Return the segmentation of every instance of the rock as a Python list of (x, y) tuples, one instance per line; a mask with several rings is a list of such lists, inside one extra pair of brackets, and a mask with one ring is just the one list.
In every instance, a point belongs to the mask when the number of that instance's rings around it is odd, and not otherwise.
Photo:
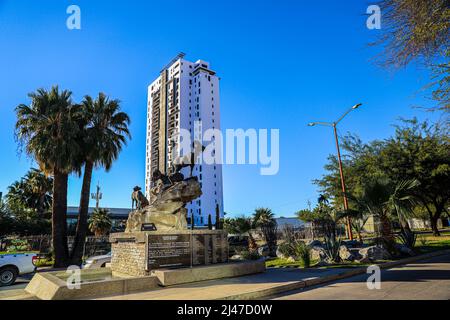
[(293, 263), (296, 261), (295, 257), (291, 256), (286, 259), (288, 261), (286, 262)]
[(234, 255), (229, 259), (232, 260), (236, 260), (234, 261), (240, 260), (244, 260), (244, 258), (240, 255)]
[(370, 247), (364, 248), (359, 250), (359, 253), (361, 257), (358, 261), (358, 262), (362, 263), (366, 263), (375, 261), (380, 260), (387, 260), (391, 258), (391, 256), (389, 252), (384, 248), (380, 246), (372, 246)]
[(270, 251), (268, 246), (266, 245), (259, 247), (258, 250), (258, 254), (263, 257), (265, 257), (269, 256), (269, 251)]
[(326, 254), (324, 248), (316, 246), (311, 248), (310, 253), (311, 259), (314, 260), (322, 261), (326, 259)]
[(351, 251), (345, 245), (341, 245), (339, 249), (339, 257), (344, 261), (354, 261), (355, 259), (355, 257)]
[(415, 252), (405, 245), (403, 244), (396, 244), (395, 246), (396, 248), (401, 254), (410, 256), (414, 256), (416, 255)]
[(356, 240), (345, 240), (347, 241), (343, 241), (342, 244), (346, 246), (348, 248), (360, 248), (364, 245), (362, 243)]
[(276, 256), (279, 258), (285, 259), (287, 257), (284, 255), (280, 252), (279, 247), (277, 247), (276, 252)]
[(307, 246), (308, 246), (312, 248), (315, 247), (322, 247), (323, 245), (321, 241), (317, 240), (313, 240), (309, 242), (308, 241)]
[(195, 199), (202, 195), (201, 187), (197, 179), (191, 178), (186, 180), (177, 182), (166, 189), (162, 190), (160, 194), (157, 195), (155, 200), (150, 205), (139, 210), (135, 210), (130, 213), (127, 221), (126, 232), (132, 232), (141, 231), (142, 224), (146, 224), (153, 223), (158, 231), (162, 231), (183, 230), (187, 229), (187, 223), (186, 216), (188, 210), (184, 207), (186, 203)]
[(326, 260), (322, 260), (318, 262), (315, 266), (317, 267), (321, 267), (328, 266), (329, 264)]

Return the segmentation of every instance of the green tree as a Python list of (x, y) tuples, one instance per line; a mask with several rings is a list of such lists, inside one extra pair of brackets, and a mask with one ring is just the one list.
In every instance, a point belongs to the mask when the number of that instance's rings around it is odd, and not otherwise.
[(118, 157), (123, 147), (131, 136), (128, 127), (130, 120), (127, 114), (120, 111), (120, 104), (119, 100), (110, 100), (104, 93), (100, 93), (95, 100), (89, 96), (85, 96), (80, 108), (82, 132), (80, 144), (82, 147), (81, 161), (84, 165), (84, 172), (81, 192), (78, 218), (74, 243), (71, 255), (71, 264), (80, 265), (82, 261), (83, 249), (87, 232), (87, 220), (89, 204), (90, 190), (93, 169), (97, 167), (104, 167), (106, 171), (110, 170), (113, 163)]
[(241, 216), (236, 218), (226, 218), (224, 221), (224, 228), (228, 233), (233, 234), (237, 234), (241, 236), (247, 235), (249, 239), (248, 243), (249, 251), (252, 252), (256, 250), (257, 246), (256, 242), (253, 237), (251, 232), (253, 229), (253, 224), (251, 218), (245, 217), (246, 216)]
[(71, 92), (65, 90), (60, 92), (58, 86), (53, 86), (51, 90), (39, 89), (35, 92), (29, 94), (31, 105), (20, 104), (16, 109), (17, 118), (16, 127), (16, 135), (21, 147), (38, 163), (40, 168), (46, 173), (51, 173), (54, 180), (53, 187), (52, 218), (52, 238), (55, 257), (55, 267), (66, 267), (69, 263), (67, 240), (67, 226), (66, 221), (68, 176), (76, 165), (75, 161), (81, 152), (78, 139), (80, 130), (77, 117), (77, 108), (72, 104)]
[(413, 216), (414, 200), (414, 190), (418, 185), (416, 181), (403, 181), (397, 184), (393, 183), (387, 179), (377, 179), (366, 183), (360, 196), (350, 198), (354, 201), (357, 202), (360, 208), (364, 208), (367, 213), (372, 215), (379, 220), (380, 224), (379, 232), (384, 244), (390, 252), (394, 252), (395, 238), (392, 231), (391, 221), (393, 217), (398, 218), (403, 228), (407, 230), (407, 219)]
[(220, 205), (216, 204), (215, 213), (215, 226), (216, 230), (222, 229), (222, 222), (220, 216), (220, 211), (219, 206)]
[(253, 217), (253, 224), (254, 228), (260, 229), (263, 234), (264, 238), (269, 249), (269, 256), (276, 256), (277, 234), (277, 223), (274, 215), (270, 208), (256, 208)]
[(7, 200), (11, 207), (18, 207), (25, 208), (35, 213), (38, 217), (43, 218), (51, 207), (52, 199), (52, 191), (53, 179), (47, 176), (41, 171), (32, 167), (20, 181), (17, 181), (8, 187), (8, 192), (6, 196)]
[[(397, 126), (393, 137), (383, 140), (377, 140), (364, 144), (359, 138), (349, 135), (342, 140), (344, 172), (347, 182), (347, 192), (354, 196), (360, 196), (365, 187), (367, 181), (372, 181), (378, 179), (389, 179), (394, 185), (406, 180), (417, 180), (420, 185), (416, 190), (417, 205), (424, 208), (427, 212), (435, 235), (440, 235), (437, 226), (437, 221), (445, 212), (450, 196), (450, 189), (446, 186), (450, 185), (450, 150), (447, 126), (439, 123), (432, 125), (426, 122), (420, 123), (415, 119), (410, 120), (404, 120)], [(327, 172), (319, 179), (313, 182), (319, 186), (319, 190), (332, 200), (334, 207), (339, 209), (342, 197), (342, 193), (339, 183), (339, 174), (337, 162), (331, 157), (325, 168)], [(349, 205), (351, 210), (360, 210), (357, 203), (350, 201)]]
[(430, 221), (434, 235), (438, 236), (440, 234), (437, 225), (437, 221), (445, 211), (450, 199), (450, 159), (450, 141), (447, 129), (439, 124), (430, 125), (426, 122), (420, 123), (415, 119), (411, 120), (405, 120), (402, 125), (396, 126), (396, 132), (394, 137), (387, 140), (381, 154), (379, 164), (381, 168), (391, 180), (398, 182), (402, 180), (417, 180), (421, 186), (417, 189), (416, 196), (419, 200), (422, 206), (425, 207), (429, 214)]
[(88, 222), (89, 222), (89, 230), (95, 234), (95, 236), (100, 236), (105, 235), (111, 230), (112, 224), (112, 223), (108, 209), (100, 208), (96, 208)]
[(211, 230), (212, 230), (212, 218), (210, 213), (208, 216), (208, 229)]

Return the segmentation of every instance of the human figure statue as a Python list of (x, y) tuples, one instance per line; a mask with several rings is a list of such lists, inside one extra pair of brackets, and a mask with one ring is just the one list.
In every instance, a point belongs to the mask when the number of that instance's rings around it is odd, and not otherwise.
[(132, 211), (135, 207), (135, 203), (136, 205), (136, 209), (140, 210), (148, 206), (149, 204), (149, 202), (141, 191), (141, 189), (139, 186), (135, 186), (133, 189), (132, 196), (131, 195), (132, 201)]

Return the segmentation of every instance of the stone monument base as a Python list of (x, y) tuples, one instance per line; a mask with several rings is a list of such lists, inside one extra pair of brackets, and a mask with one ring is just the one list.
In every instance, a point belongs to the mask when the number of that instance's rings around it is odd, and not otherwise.
[(227, 233), (222, 230), (178, 230), (176, 231), (148, 231), (136, 232), (114, 233), (110, 235), (111, 249), (112, 253), (111, 264), (111, 270), (117, 274), (132, 276), (147, 276), (152, 274), (152, 271), (160, 269), (170, 269), (212, 265), (228, 262), (228, 246)]
[(152, 274), (158, 278), (158, 283), (163, 286), (169, 286), (188, 283), (210, 280), (235, 277), (265, 272), (265, 259), (260, 259), (261, 260), (244, 261), (221, 264), (218, 264), (206, 266), (199, 266), (191, 268), (173, 269), (160, 269), (152, 271)]

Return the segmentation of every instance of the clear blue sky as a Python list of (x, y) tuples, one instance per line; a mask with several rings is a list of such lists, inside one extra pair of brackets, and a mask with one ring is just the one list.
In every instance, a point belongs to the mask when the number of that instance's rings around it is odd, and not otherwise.
[[(75, 100), (79, 101), (85, 94), (96, 95), (100, 90), (122, 101), (123, 110), (132, 118), (131, 130), (133, 138), (109, 173), (99, 170), (94, 172), (93, 185), (100, 181), (104, 195), (102, 205), (108, 207), (130, 207), (130, 191), (134, 185), (144, 185), (146, 96), (148, 84), (156, 77), (163, 66), (180, 51), (187, 53), (187, 60), (208, 60), (221, 77), (221, 114), (222, 128), (280, 128), (280, 172), (274, 176), (260, 176), (258, 166), (225, 166), (223, 171), (225, 211), (233, 215), (251, 213), (257, 206), (269, 206), (277, 215), (290, 216), (297, 210), (305, 207), (308, 200), (314, 203), (318, 195), (317, 188), (310, 181), (322, 175), (327, 155), (335, 152), (331, 131), (327, 128), (310, 128), (305, 125), (312, 120), (333, 120), (354, 103), (363, 102), (364, 106), (349, 116), (340, 126), (341, 133), (351, 132), (359, 134), (364, 141), (389, 136), (393, 131), (392, 125), (398, 117), (433, 117), (411, 106), (428, 104), (421, 89), (428, 81), (428, 73), (413, 66), (392, 74), (375, 66), (371, 61), (377, 51), (367, 45), (379, 32), (367, 30), (365, 12), (369, 2), (359, 0), (337, 1), (239, 1), (59, 1), (0, 0), (0, 191), (5, 192), (8, 185), (23, 175), (34, 164), (24, 154), (19, 157), (13, 134), (15, 119), (14, 108), (21, 103), (28, 103), (27, 93), (40, 87), (49, 88), (53, 83), (73, 91)], [(82, 29), (70, 31), (66, 27), (66, 9), (72, 3), (81, 7)], [(68, 199), (70, 205), (78, 205), (81, 180), (71, 176)]]

